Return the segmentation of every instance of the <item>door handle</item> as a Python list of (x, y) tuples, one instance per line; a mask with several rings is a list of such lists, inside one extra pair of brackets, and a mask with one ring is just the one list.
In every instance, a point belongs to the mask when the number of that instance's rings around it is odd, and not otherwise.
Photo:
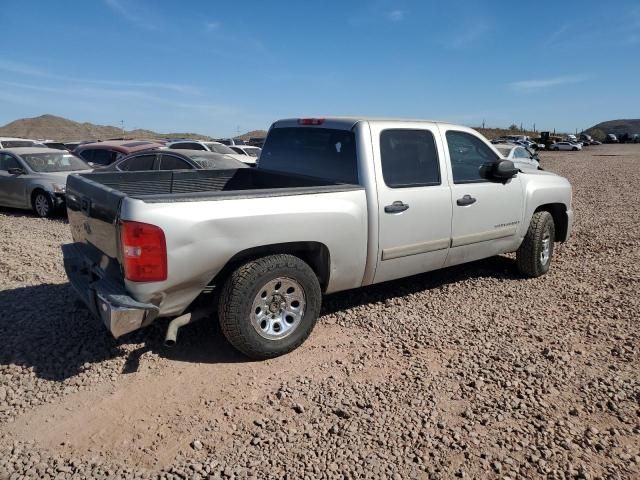
[(397, 213), (402, 212), (408, 209), (409, 205), (404, 203), (401, 201), (395, 201), (390, 205), (388, 205), (384, 207), (385, 214), (386, 213)]
[(472, 197), (469, 195), (465, 195), (461, 198), (456, 200), (458, 201), (456, 202), (458, 206), (465, 206), (470, 205), (476, 202), (476, 198)]

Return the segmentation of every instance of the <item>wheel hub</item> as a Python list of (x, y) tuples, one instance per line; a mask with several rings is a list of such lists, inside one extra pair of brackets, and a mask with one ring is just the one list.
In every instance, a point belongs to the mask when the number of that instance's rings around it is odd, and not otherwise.
[(306, 304), (304, 292), (301, 286), (296, 280), (286, 277), (279, 277), (264, 284), (258, 291), (253, 301), (250, 321), (257, 333), (264, 338), (271, 340), (279, 340), (288, 336), (297, 328), (303, 318)]

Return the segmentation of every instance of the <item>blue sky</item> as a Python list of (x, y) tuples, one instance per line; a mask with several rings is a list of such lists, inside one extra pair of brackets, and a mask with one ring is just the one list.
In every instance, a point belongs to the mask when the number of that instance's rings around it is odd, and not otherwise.
[(370, 0), (283, 1), (147, 0), (2, 0), (1, 17), (3, 29), (0, 45), (0, 125), (18, 118), (51, 113), (80, 121), (117, 125), (123, 120), (126, 129), (147, 128), (163, 132), (192, 131), (212, 135), (227, 135), (266, 127), (276, 118), (318, 115), (369, 115), (441, 119), (470, 125), (507, 126), (512, 123), (569, 131), (585, 128), (605, 119), (640, 117), (640, 2), (542, 1), (532, 2)]

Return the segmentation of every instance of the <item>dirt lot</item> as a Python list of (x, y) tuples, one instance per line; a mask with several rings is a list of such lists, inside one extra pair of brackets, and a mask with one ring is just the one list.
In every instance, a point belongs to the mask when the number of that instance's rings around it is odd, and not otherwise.
[(640, 218), (640, 145), (590, 147), (583, 152), (542, 153), (542, 166), (568, 177), (573, 183), (576, 221), (571, 241), (557, 247), (551, 273), (533, 281), (518, 277), (512, 257), (506, 256), (326, 298), (322, 318), (307, 344), (288, 356), (264, 362), (248, 362), (227, 345), (212, 321), (184, 328), (177, 347), (168, 351), (162, 345), (165, 322), (117, 342), (77, 304), (63, 273), (59, 245), (71, 239), (64, 220), (41, 220), (16, 211), (0, 211), (0, 478), (349, 478), (638, 478), (640, 474)]

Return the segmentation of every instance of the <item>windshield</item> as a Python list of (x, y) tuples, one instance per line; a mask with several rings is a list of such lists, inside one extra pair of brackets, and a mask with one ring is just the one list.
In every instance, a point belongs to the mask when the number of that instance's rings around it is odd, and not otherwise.
[(198, 155), (190, 156), (190, 158), (198, 164), (202, 169), (235, 169), (248, 167), (241, 162), (236, 160), (233, 158), (222, 155), (212, 154), (208, 155), (202, 154), (204, 155)]
[(90, 168), (86, 163), (79, 158), (69, 153), (55, 152), (50, 153), (44, 153), (24, 154), (20, 156), (29, 166), (33, 171), (46, 173), (51, 172), (63, 172), (83, 170), (89, 170)]
[(508, 157), (510, 153), (511, 149), (509, 146), (509, 148), (503, 147), (497, 147), (497, 149), (504, 157)]
[(232, 149), (225, 145), (214, 143), (205, 143), (205, 144), (209, 150), (216, 153), (225, 154), (233, 154), (237, 153), (232, 150)]
[(260, 148), (246, 148), (245, 146), (245, 151), (249, 156), (257, 158), (260, 156), (261, 150)]

